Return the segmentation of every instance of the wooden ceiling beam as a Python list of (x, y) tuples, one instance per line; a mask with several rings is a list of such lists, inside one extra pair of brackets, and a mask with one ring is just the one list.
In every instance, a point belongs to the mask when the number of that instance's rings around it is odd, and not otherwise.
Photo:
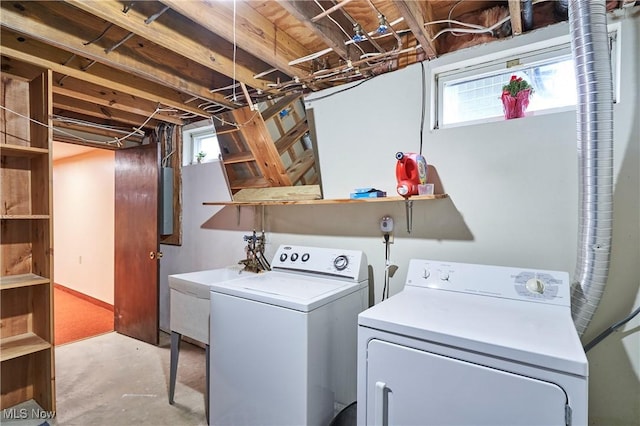
[(220, 53), (209, 48), (210, 44), (205, 38), (185, 27), (179, 29), (167, 27), (160, 19), (146, 25), (145, 21), (148, 17), (131, 8), (124, 14), (121, 2), (113, 0), (90, 1), (70, 0), (64, 0), (69, 4), (103, 19), (140, 36), (160, 46), (214, 71), (235, 79), (259, 90), (268, 91), (268, 81), (261, 79), (254, 79), (254, 75), (261, 71), (252, 70), (240, 64), (233, 65), (233, 61)]
[[(333, 22), (326, 18), (313, 22), (313, 18), (317, 16), (322, 11), (314, 2), (306, 1), (278, 0), (278, 3), (290, 14), (302, 23), (329, 47), (344, 60), (357, 60), (357, 55), (355, 49), (349, 49), (345, 44), (345, 34), (337, 28)], [(350, 21), (348, 25), (342, 24), (344, 26), (351, 27)], [(351, 28), (345, 28), (346, 31)], [(343, 16), (339, 19), (343, 20)]]
[[(307, 73), (307, 69), (289, 65), (290, 61), (306, 56), (312, 53), (296, 40), (283, 31), (243, 1), (227, 2), (223, 1), (213, 2), (206, 2), (182, 0), (159, 0), (164, 4), (212, 32), (233, 43), (235, 34), (235, 42), (238, 47), (291, 77), (301, 76)], [(235, 16), (236, 29), (241, 29), (234, 32), (234, 2), (236, 7)]]
[[(49, 48), (41, 43), (18, 36), (14, 33), (3, 30), (0, 38), (2, 45), (2, 54), (7, 57), (28, 63), (98, 85), (111, 88), (117, 91), (154, 102), (164, 106), (169, 107), (205, 118), (209, 118), (210, 114), (198, 108), (186, 103), (186, 97), (174, 90), (128, 75), (116, 72), (109, 68), (98, 65), (91, 68), (91, 72), (82, 70), (82, 63), (76, 58), (68, 62), (69, 54)], [(17, 38), (22, 38), (23, 41), (18, 41)]]
[(424, 23), (432, 20), (429, 3), (424, 1), (406, 0), (399, 0), (394, 3), (403, 18), (409, 27), (414, 36), (420, 44), (428, 59), (434, 59), (437, 55), (437, 50), (432, 38), (432, 30), (429, 28), (425, 28)]
[[(67, 122), (60, 120), (54, 120), (54, 129), (62, 129), (76, 131), (69, 134), (65, 132), (54, 132), (54, 141), (69, 142), (82, 145), (91, 145), (90, 142), (83, 141), (72, 136), (78, 132), (78, 136), (84, 134), (83, 138), (86, 139), (87, 134), (98, 136), (103, 138), (116, 139), (125, 135), (121, 132), (116, 132), (107, 128), (84, 126), (80, 124), (76, 124), (71, 122)], [(132, 142), (137, 144), (141, 143), (142, 137), (134, 135), (126, 140)], [(94, 142), (102, 146), (106, 142)], [(107, 145), (112, 147), (114, 145)]]
[[(146, 116), (142, 116), (121, 111), (100, 105), (78, 100), (78, 99), (59, 94), (53, 96), (53, 106), (62, 110), (75, 112), (86, 116), (104, 119), (111, 121), (115, 125), (127, 125), (138, 128), (144, 123), (150, 115)], [(144, 128), (153, 129), (159, 122), (157, 119), (153, 118), (144, 124)]]
[[(152, 102), (125, 94), (109, 89), (98, 86), (72, 78), (65, 78), (61, 85), (56, 82), (60, 80), (60, 76), (56, 74), (52, 85), (52, 89), (54, 96), (58, 94), (110, 108), (142, 116), (148, 116), (154, 112), (157, 107)], [(183, 125), (185, 121), (178, 117), (161, 112), (154, 114), (154, 117), (158, 120), (178, 125)]]
[(226, 100), (224, 96), (216, 93), (210, 93), (209, 88), (186, 80), (155, 66), (147, 61), (138, 61), (127, 55), (121, 54), (116, 50), (106, 53), (104, 49), (96, 44), (85, 45), (86, 39), (75, 35), (82, 32), (72, 21), (61, 22), (59, 16), (55, 27), (45, 24), (47, 21), (46, 10), (38, 8), (35, 4), (26, 3), (29, 7), (19, 9), (11, 7), (3, 7), (0, 16), (0, 22), (2, 26), (68, 52), (81, 56), (130, 74), (140, 77), (185, 93), (218, 103), (231, 108), (238, 106)]

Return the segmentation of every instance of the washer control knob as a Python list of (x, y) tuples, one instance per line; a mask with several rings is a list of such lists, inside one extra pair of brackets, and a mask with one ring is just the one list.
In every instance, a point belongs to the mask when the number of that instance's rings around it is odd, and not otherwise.
[(339, 271), (341, 271), (345, 269), (348, 265), (349, 261), (346, 255), (338, 255), (334, 260), (334, 267)]
[(442, 281), (448, 281), (450, 277), (449, 272), (445, 271), (441, 271), (439, 274), (439, 279)]
[(429, 278), (431, 274), (429, 269), (428, 268), (424, 268), (423, 273), (423, 278), (425, 279)]
[(304, 253), (301, 258), (302, 262), (304, 262), (308, 261), (310, 257), (309, 253)]
[(292, 253), (291, 256), (291, 261), (295, 261), (294, 262), (298, 259), (299, 255), (296, 253)]
[(543, 294), (544, 292), (545, 286), (543, 281), (539, 279), (535, 278), (530, 278), (526, 283), (526, 287), (529, 292), (539, 294)]
[(280, 261), (283, 262), (287, 259), (287, 255), (286, 253), (282, 253), (279, 258)]

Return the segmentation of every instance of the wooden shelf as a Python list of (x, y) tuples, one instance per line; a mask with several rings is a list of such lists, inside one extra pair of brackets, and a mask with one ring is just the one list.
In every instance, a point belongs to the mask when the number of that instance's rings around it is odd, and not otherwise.
[(51, 348), (51, 344), (35, 334), (30, 332), (5, 338), (0, 339), (0, 361), (3, 362), (8, 360), (37, 352)]
[(224, 164), (231, 164), (255, 161), (254, 155), (250, 152), (239, 152), (241, 153), (227, 154), (223, 155), (222, 158)]
[(23, 146), (10, 144), (0, 144), (0, 155), (7, 156), (29, 157), (33, 157), (41, 155), (48, 155), (48, 149), (27, 146)]
[[(382, 197), (380, 198), (342, 199), (324, 199), (302, 200), (274, 200), (252, 201), (238, 201), (216, 202), (203, 202), (203, 205), (226, 205), (235, 206), (290, 205), (319, 205), (342, 204), (362, 204), (373, 203), (396, 202), (402, 202), (406, 200), (402, 197)], [(419, 201), (441, 199), (447, 198), (448, 194), (436, 194), (432, 195), (413, 196), (408, 199), (411, 201)]]
[(25, 287), (50, 283), (50, 279), (31, 273), (26, 274), (14, 275), (0, 277), (0, 290), (5, 290), (13, 288)]

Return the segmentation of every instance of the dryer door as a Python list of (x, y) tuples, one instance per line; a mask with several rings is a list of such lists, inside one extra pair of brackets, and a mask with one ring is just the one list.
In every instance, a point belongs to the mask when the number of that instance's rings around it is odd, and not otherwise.
[(369, 342), (367, 352), (367, 383), (366, 418), (364, 424), (374, 425), (565, 425), (565, 408), (567, 397), (563, 389), (554, 384), (467, 362), (374, 339)]

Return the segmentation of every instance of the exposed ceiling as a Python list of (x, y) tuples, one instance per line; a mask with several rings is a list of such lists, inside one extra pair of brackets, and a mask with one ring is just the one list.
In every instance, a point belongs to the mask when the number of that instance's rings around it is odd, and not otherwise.
[[(146, 133), (161, 123), (182, 124), (209, 117), (215, 113), (293, 92), (313, 91), (398, 70), (408, 65), (476, 44), (513, 36), (566, 19), (567, 1), (404, 0), (226, 1), (203, 0), (119, 1), (114, 0), (4, 1), (0, 5), (2, 71), (27, 76), (38, 67), (53, 70), (54, 125), (60, 129), (79, 130), (106, 138), (120, 137), (141, 125)], [(608, 10), (636, 2), (608, 0)], [(74, 141), (58, 133), (56, 139)]]

